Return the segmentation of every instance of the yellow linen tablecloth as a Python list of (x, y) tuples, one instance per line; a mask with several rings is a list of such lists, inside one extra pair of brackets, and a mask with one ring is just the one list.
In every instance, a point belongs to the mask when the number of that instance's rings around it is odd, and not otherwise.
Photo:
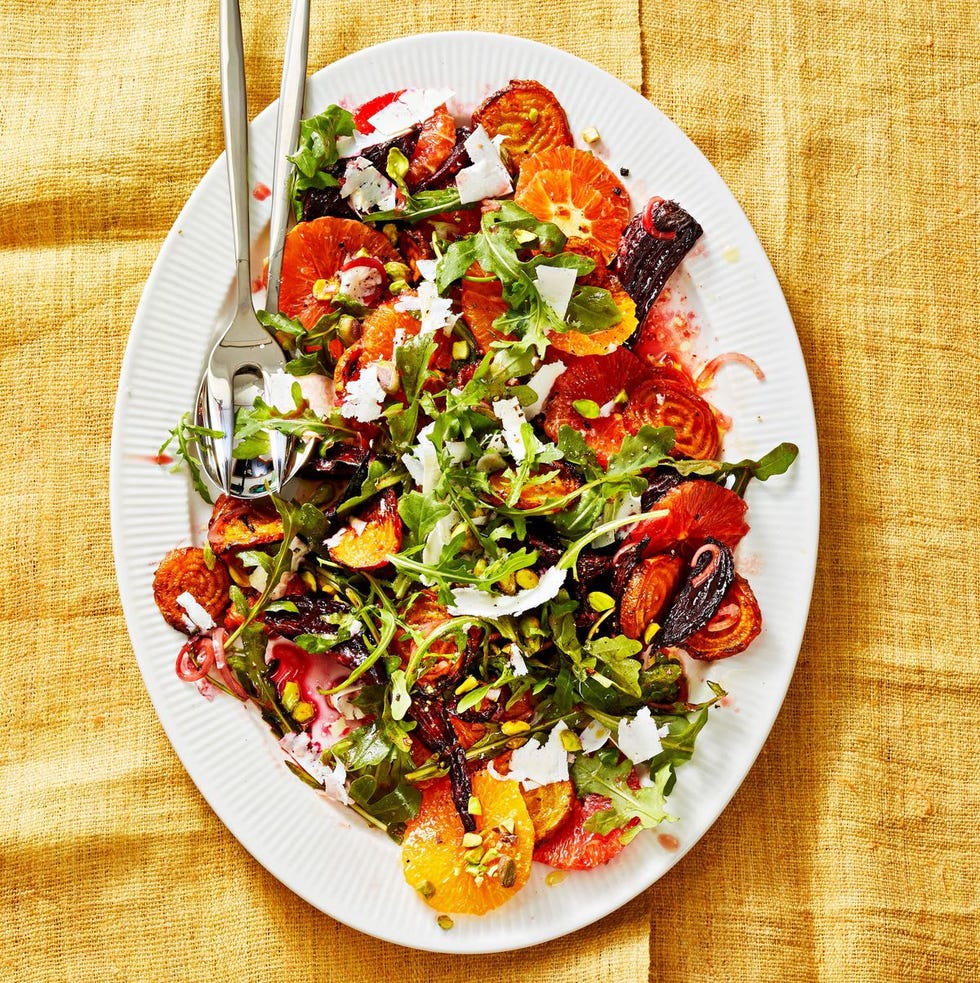
[[(119, 607), (109, 547), (107, 472), (111, 410), (127, 333), (149, 269), (182, 204), (222, 148), (217, 72), (216, 4), (125, 0), (0, 0), (4, 54), (0, 78), (0, 415), (7, 505), (0, 513), (4, 558), (0, 600), (6, 661), (0, 676), (0, 978), (14, 980), (329, 980), (334, 981), (965, 980), (978, 978), (977, 956), (978, 508), (977, 225), (980, 15), (974, 2), (744, 0), (740, 3), (571, 2), (314, 4), (310, 69), (392, 36), (438, 29), (482, 29), (524, 35), (580, 54), (640, 90), (684, 128), (718, 169), (760, 234), (788, 298), (811, 374), (822, 448), (822, 539), (815, 595), (800, 665), (772, 738), (728, 811), (680, 864), (630, 905), (571, 937), (521, 953), (479, 957), (436, 956), (376, 942), (329, 919), (292, 895), (250, 858), (207, 807), (172, 752), (141, 684)], [(244, 2), (251, 106), (257, 111), (276, 97), (287, 1)]]

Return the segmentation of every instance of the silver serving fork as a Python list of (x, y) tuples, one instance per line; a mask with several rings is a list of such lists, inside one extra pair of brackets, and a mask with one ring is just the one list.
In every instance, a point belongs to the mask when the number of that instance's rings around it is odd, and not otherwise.
[[(267, 404), (275, 405), (274, 375), (281, 374), (287, 356), (256, 317), (252, 301), (248, 204), (249, 192), (246, 97), (243, 38), (238, 0), (220, 0), (221, 89), (223, 118), (236, 266), (235, 279), (236, 308), (233, 320), (212, 348), (198, 394), (197, 422), (201, 427), (222, 432), (220, 437), (198, 439), (199, 456), (210, 478), (226, 492), (240, 498), (258, 497), (280, 489), (303, 458), (294, 439), (288, 441), (281, 432), (269, 430), (270, 458), (239, 462), (238, 469), (233, 458), (236, 378), (244, 376), (259, 380)], [(308, 46), (309, 0), (294, 0), (288, 29), (279, 104), (275, 152), (266, 310), (277, 311), (283, 247), (288, 219), (288, 187), (290, 168), (286, 155), (295, 151), (305, 92)]]

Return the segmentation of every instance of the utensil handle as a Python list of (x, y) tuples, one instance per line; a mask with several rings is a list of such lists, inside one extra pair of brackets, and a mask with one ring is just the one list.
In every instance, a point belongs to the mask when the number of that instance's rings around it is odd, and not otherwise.
[(274, 163), (266, 309), (277, 313), (284, 242), (289, 218), (289, 185), (292, 167), (286, 156), (295, 152), (298, 142), (300, 121), (303, 114), (308, 56), (310, 0), (293, 0), (286, 40), (278, 110)]
[(247, 112), (243, 38), (238, 0), (219, 0), (220, 67), (222, 110), (236, 267), (236, 292), (238, 309), (251, 304), (250, 249), (248, 192), (248, 161)]

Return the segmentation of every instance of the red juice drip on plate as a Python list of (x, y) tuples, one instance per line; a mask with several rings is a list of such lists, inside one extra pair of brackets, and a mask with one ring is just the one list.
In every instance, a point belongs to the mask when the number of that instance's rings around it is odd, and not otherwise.
[(345, 680), (350, 671), (336, 662), (329, 654), (308, 652), (287, 639), (277, 638), (270, 640), (266, 650), (266, 662), (276, 661), (278, 665), (272, 677), (281, 695), (286, 684), (291, 681), (298, 685), (301, 700), (312, 705), (316, 710), (310, 726), (310, 739), (324, 748), (333, 744), (348, 730), (346, 726), (336, 728), (332, 727), (342, 716), (322, 691), (330, 690)]
[(671, 834), (660, 833), (657, 838), (659, 844), (665, 849), (673, 852), (679, 848), (680, 842), (677, 837)]

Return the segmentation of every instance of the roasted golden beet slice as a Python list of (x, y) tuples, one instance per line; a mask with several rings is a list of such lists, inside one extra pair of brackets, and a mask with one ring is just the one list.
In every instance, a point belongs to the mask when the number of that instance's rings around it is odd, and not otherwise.
[(740, 574), (735, 573), (735, 577), (715, 615), (704, 627), (687, 638), (682, 646), (695, 658), (710, 661), (728, 657), (744, 651), (759, 634), (762, 626), (761, 610), (749, 584)]
[(623, 632), (628, 638), (641, 639), (649, 625), (658, 621), (680, 585), (684, 567), (684, 560), (678, 555), (666, 553), (643, 560), (636, 568), (628, 580), (620, 602), (620, 624)]
[[(569, 467), (561, 462), (556, 462), (542, 468), (541, 473), (550, 475), (538, 484), (524, 485), (515, 504), (517, 509), (528, 510), (544, 507), (572, 493), (580, 486), (580, 482), (574, 475)], [(501, 501), (505, 501), (511, 490), (511, 481), (502, 471), (489, 476), (489, 485)]]
[(720, 436), (717, 421), (709, 404), (695, 392), (675, 383), (676, 374), (658, 374), (637, 388), (624, 411), (624, 424), (631, 433), (636, 433), (643, 425), (674, 428), (676, 437), (671, 456), (707, 460), (715, 460), (720, 452)]
[(574, 789), (572, 783), (566, 780), (552, 783), (533, 790), (520, 789), (534, 828), (535, 846), (548, 838), (565, 820), (570, 814), (574, 798)]
[(358, 516), (354, 518), (330, 541), (329, 550), (331, 557), (337, 562), (351, 569), (368, 571), (378, 569), (386, 565), (389, 557), (400, 549), (402, 538), (402, 525), (397, 508), (397, 499), (393, 490), (389, 489), (380, 495)]
[(232, 552), (281, 542), (283, 535), (282, 518), (269, 498), (248, 500), (236, 499), (222, 493), (215, 503), (208, 529), (208, 541), (214, 553), (220, 556)]
[(229, 603), (229, 587), (231, 582), (226, 564), (216, 556), (210, 569), (207, 564), (204, 550), (197, 547), (186, 547), (172, 550), (163, 558), (154, 575), (153, 584), (154, 599), (161, 613), (169, 625), (186, 634), (190, 634), (194, 627), (185, 608), (177, 599), (186, 593), (190, 595), (208, 614), (215, 623), (219, 622)]
[(563, 146), (572, 146), (573, 139), (564, 110), (555, 95), (539, 82), (532, 80), (512, 80), (507, 87), (489, 96), (473, 113), (473, 123), (482, 125), (490, 136), (504, 135), (503, 145), (514, 166), (518, 167), (525, 158), (546, 149)]

